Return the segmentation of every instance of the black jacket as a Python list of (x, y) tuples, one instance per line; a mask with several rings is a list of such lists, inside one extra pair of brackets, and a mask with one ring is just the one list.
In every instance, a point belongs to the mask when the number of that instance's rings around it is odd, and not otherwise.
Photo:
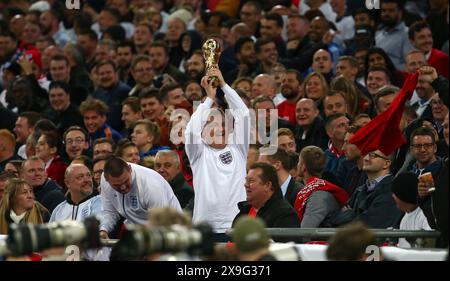
[(40, 186), (33, 187), (35, 198), (35, 200), (41, 203), (51, 214), (58, 204), (66, 200), (61, 187), (57, 185), (57, 183), (48, 178), (47, 179), (44, 184)]
[[(277, 190), (272, 196), (257, 213), (257, 216), (264, 220), (267, 228), (295, 228), (300, 227), (300, 222), (298, 218), (297, 214), (293, 208), (286, 200), (282, 195), (281, 190)], [(234, 226), (238, 218), (242, 216), (248, 215), (249, 212), (252, 206), (246, 201), (238, 202), (238, 207), (240, 211), (233, 221), (233, 226)]]
[(324, 151), (328, 148), (328, 144), (329, 138), (325, 130), (323, 121), (320, 117), (316, 117), (306, 135), (305, 139), (301, 139), (304, 131), (303, 128), (296, 124), (294, 129), (295, 139), (297, 146), (297, 152), (299, 152), (305, 147), (310, 145), (314, 145), (319, 147)]
[(292, 176), (291, 179), (288, 185), (288, 187), (284, 197), (293, 208), (295, 201), (297, 197), (297, 195), (301, 188), (301, 185), (297, 182), (295, 180)]
[(77, 126), (84, 127), (84, 123), (83, 118), (77, 106), (71, 103), (67, 109), (63, 112), (58, 112), (50, 108), (49, 108), (41, 114), (46, 118), (52, 121), (56, 126), (59, 134), (63, 137), (64, 132), (71, 126)]
[(181, 172), (176, 176), (175, 176), (173, 180), (169, 182), (170, 185), (175, 195), (179, 201), (181, 208), (185, 208), (189, 201), (194, 197), (194, 193), (193, 189), (185, 180), (182, 172)]
[(382, 179), (372, 191), (368, 191), (366, 184), (357, 188), (352, 195), (347, 204), (352, 208), (345, 211), (339, 211), (333, 220), (335, 225), (339, 226), (356, 220), (361, 221), (366, 224), (369, 228), (380, 229), (384, 229), (390, 227), (398, 228), (403, 214), (396, 206), (396, 204), (392, 196), (391, 188), (394, 177), (390, 175)]
[(437, 247), (448, 247), (449, 225), (449, 162), (448, 158), (444, 160), (442, 167), (440, 171), (436, 177), (434, 177), (435, 185), (436, 190), (430, 196), (419, 202), (420, 206), (424, 213), (430, 226), (435, 229), (438, 229), (441, 233), (441, 239), (438, 243)]

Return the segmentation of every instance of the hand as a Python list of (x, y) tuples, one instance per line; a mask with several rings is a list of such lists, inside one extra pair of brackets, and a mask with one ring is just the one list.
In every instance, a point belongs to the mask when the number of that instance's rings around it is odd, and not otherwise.
[(327, 45), (331, 43), (333, 41), (334, 37), (336, 34), (336, 32), (331, 29), (329, 29), (324, 35), (322, 39), (322, 42)]
[(438, 78), (438, 74), (435, 68), (431, 66), (422, 66), (419, 70), (420, 77), (426, 81), (426, 82), (431, 83)]
[(214, 101), (215, 101), (217, 89), (213, 87), (209, 82), (208, 84), (208, 77), (210, 76), (204, 76), (201, 81), (201, 86), (205, 89), (206, 93), (207, 96)]
[(429, 187), (427, 183), (423, 181), (419, 181), (418, 186), (418, 194), (421, 199), (425, 198), (429, 196)]
[(101, 230), (99, 235), (100, 237), (100, 239), (109, 239), (108, 233), (106, 231), (102, 230)]
[(208, 76), (214, 76), (218, 77), (219, 81), (219, 86), (222, 87), (226, 84), (223, 77), (218, 65), (217, 64), (213, 66), (215, 67), (209, 69), (206, 74)]
[(289, 50), (295, 50), (298, 46), (300, 41), (298, 40), (291, 40), (293, 41), (288, 41), (287, 46), (286, 44), (286, 49)]
[(32, 62), (24, 55), (23, 55), (19, 58), (18, 63), (21, 67), (25, 75), (29, 75), (33, 73)]

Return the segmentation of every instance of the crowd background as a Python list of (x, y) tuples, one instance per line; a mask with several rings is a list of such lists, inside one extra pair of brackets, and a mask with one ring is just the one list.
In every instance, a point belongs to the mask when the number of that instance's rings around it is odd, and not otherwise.
[[(211, 97), (201, 80), (207, 73), (201, 48), (206, 39), (215, 38), (222, 48), (219, 64), (222, 92), (228, 93), (222, 85), (229, 84), (248, 108), (256, 110), (255, 118), (266, 120), (265, 136), (275, 135), (279, 143), (275, 154), (264, 155), (261, 135), (251, 135), (253, 141), (245, 151), (246, 167), (242, 181), (246, 196), (230, 203), (238, 207), (232, 217), (246, 215), (261, 217), (268, 227), (338, 227), (354, 221), (361, 221), (371, 228), (438, 229), (444, 234), (437, 246), (448, 247), (448, 61), (448, 0), (382, 0), (380, 9), (367, 9), (363, 0), (246, 1), (210, 0), (81, 0), (81, 9), (68, 9), (65, 1), (0, 0), (0, 233), (6, 233), (10, 222), (42, 223), (58, 217), (76, 219), (101, 212), (100, 201), (104, 167), (112, 155), (154, 170), (168, 183), (183, 209), (196, 212), (196, 194), (195, 177), (191, 168), (192, 161), (185, 149), (184, 130), (189, 120), (174, 111), (181, 108), (189, 115), (196, 111), (198, 104), (214, 100), (212, 107), (227, 108), (229, 99)], [(350, 141), (361, 130), (368, 132), (375, 145), (366, 151), (366, 143)], [(427, 192), (430, 185), (417, 179), (428, 171), (432, 174), (436, 192)], [(61, 215), (62, 204), (77, 208), (66, 215)], [(109, 237), (120, 235), (123, 216)], [(400, 241), (398, 246), (409, 247), (408, 241)], [(375, 131), (373, 119), (382, 124)]]

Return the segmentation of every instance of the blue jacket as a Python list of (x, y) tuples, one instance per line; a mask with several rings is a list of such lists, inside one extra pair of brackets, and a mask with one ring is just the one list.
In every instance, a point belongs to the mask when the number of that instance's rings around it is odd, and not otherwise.
[(96, 139), (101, 138), (111, 138), (116, 142), (122, 138), (122, 135), (105, 123), (101, 128), (94, 133), (92, 134), (90, 134), (90, 146), (92, 147), (93, 144)]

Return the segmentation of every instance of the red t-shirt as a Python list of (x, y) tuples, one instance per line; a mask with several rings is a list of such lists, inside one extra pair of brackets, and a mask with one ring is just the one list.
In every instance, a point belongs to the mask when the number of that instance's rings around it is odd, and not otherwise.
[(296, 107), (296, 103), (290, 103), (286, 100), (277, 106), (279, 119), (280, 118), (285, 119), (287, 119), (294, 127), (296, 123), (295, 113)]

